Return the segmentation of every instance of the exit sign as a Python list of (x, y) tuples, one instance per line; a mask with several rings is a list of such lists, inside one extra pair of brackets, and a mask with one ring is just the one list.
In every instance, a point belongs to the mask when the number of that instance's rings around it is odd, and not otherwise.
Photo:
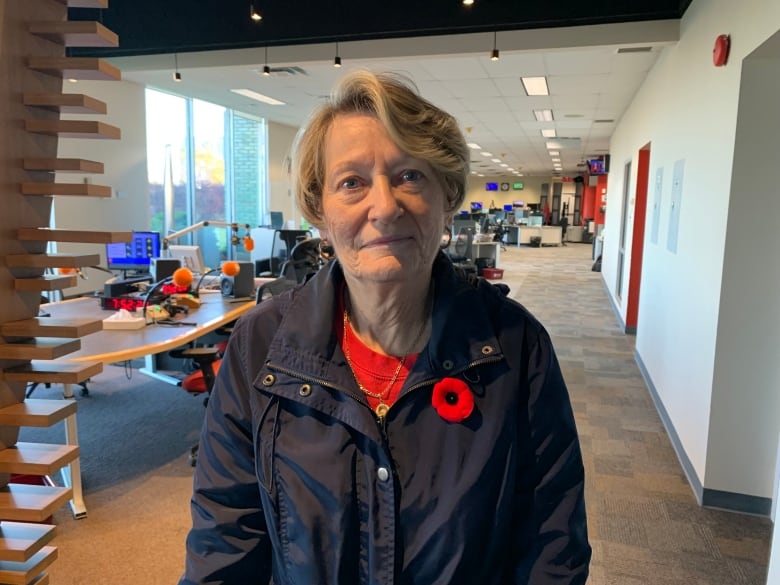
[(521, 190), (524, 188), (524, 184), (521, 182), (514, 182), (513, 185), (513, 189), (516, 190)]

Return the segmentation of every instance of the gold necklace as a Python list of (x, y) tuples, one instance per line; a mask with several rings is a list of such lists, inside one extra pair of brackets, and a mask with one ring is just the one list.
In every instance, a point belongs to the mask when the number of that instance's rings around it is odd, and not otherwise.
[[(360, 381), (356, 375), (347, 340), (347, 331), (351, 323), (348, 311), (345, 306), (343, 313), (343, 338), (342, 345), (347, 362), (352, 372), (354, 378), (360, 390), (370, 397), (377, 399), (379, 403), (374, 410), (379, 419), (384, 418), (389, 408), (385, 401), (391, 390), (396, 383), (402, 367), (408, 355), (404, 355), (400, 360), (387, 387), (381, 392), (377, 393), (369, 391)], [(427, 319), (425, 319), (410, 349), (414, 349), (421, 337), (427, 323)]]

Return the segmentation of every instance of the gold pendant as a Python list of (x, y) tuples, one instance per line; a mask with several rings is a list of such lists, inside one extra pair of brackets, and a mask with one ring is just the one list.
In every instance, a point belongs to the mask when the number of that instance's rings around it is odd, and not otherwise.
[(380, 418), (384, 418), (388, 412), (389, 408), (386, 404), (380, 402), (376, 407), (375, 410), (376, 415)]

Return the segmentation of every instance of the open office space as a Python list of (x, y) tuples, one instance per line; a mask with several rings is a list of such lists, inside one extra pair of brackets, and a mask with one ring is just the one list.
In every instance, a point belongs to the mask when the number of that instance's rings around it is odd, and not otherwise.
[[(694, 499), (699, 505), (772, 518), (776, 509), (780, 420), (780, 322), (777, 219), (780, 215), (777, 177), (780, 116), (780, 3), (773, 0), (693, 0), (677, 20), (506, 30), (497, 33), (502, 63), (532, 63), (535, 52), (558, 53), (651, 46), (649, 65), (635, 73), (635, 81), (604, 137), (611, 168), (603, 187), (585, 184), (577, 228), (589, 217), (602, 228), (602, 272), (594, 275), (609, 308), (602, 318), (619, 322), (616, 335), (633, 343), (628, 354), (642, 376), (644, 397), (650, 395), (686, 480), (676, 497)], [(495, 37), (487, 24), (479, 32), (390, 40), (351, 40), (224, 51), (173, 51), (109, 59), (124, 72), (124, 81), (65, 83), (64, 91), (92, 95), (110, 105), (102, 121), (122, 129), (121, 141), (59, 141), (58, 157), (103, 161), (105, 175), (71, 174), (58, 182), (94, 181), (113, 187), (111, 199), (54, 198), (54, 226), (63, 229), (143, 230), (153, 228), (147, 161), (146, 86), (206, 100), (210, 93), (198, 84), (199, 67), (225, 66), (246, 69), (249, 65), (316, 69), (316, 63), (331, 64), (337, 51), (346, 69), (353, 60), (362, 65), (427, 73), (417, 83), (445, 106), (472, 99), (487, 104), (464, 128), (475, 128), (500, 116), (495, 100), (505, 96), (485, 94), (480, 84), (448, 85), (467, 78), (467, 71), (453, 72), (450, 58), (488, 59)], [(558, 175), (547, 152), (528, 151), (529, 166), (543, 163), (548, 172), (497, 168), (506, 157), (474, 154), (475, 170), (466, 199), (499, 209), (518, 201), (540, 204), (545, 183), (551, 191), (563, 178), (588, 173), (565, 164)], [(262, 181), (269, 187), (264, 211), (280, 211), (298, 227), (301, 222), (289, 191), (288, 154), (300, 120), (274, 120), (261, 106), (238, 105), (236, 94), (216, 102), (261, 122), (267, 137)], [(610, 539), (616, 534), (639, 536), (624, 549), (629, 555), (663, 538), (628, 523), (621, 529), (605, 520), (595, 526), (594, 583), (644, 582), (599, 562), (614, 552)], [(592, 261), (590, 246), (572, 243), (564, 248), (511, 248), (501, 252), (501, 265), (508, 271), (534, 265), (553, 282), (558, 282), (530, 252), (563, 254), (563, 264)], [(559, 111), (598, 110), (600, 93), (585, 76), (579, 80), (582, 103), (551, 103)], [(598, 137), (599, 123), (577, 126), (577, 118), (553, 119), (558, 139)], [(664, 573), (662, 560), (631, 557), (636, 564), (651, 563), (665, 578), (654, 582), (718, 582), (694, 573)], [(592, 439), (591, 448), (613, 447), (646, 429), (640, 427)], [(730, 35), (730, 52), (726, 64), (715, 67), (712, 50), (719, 35)], [(722, 583), (764, 583), (734, 562)], [(768, 583), (780, 583), (780, 543), (771, 548)], [(330, 87), (312, 84), (300, 92), (307, 107)], [(513, 132), (539, 133), (514, 117), (501, 122)], [(79, 522), (64, 524), (62, 538), (78, 541)], [(95, 245), (62, 245), (63, 252), (96, 253)], [(715, 535), (735, 548), (753, 546), (734, 536)], [(535, 283), (505, 274), (505, 280), (522, 289)], [(625, 449), (626, 462), (641, 463), (643, 453)], [(586, 429), (593, 425), (583, 404), (577, 413)], [(516, 86), (524, 70), (505, 72)], [(612, 81), (607, 66), (598, 82), (606, 86)], [(643, 514), (654, 515), (653, 501), (648, 496)], [(563, 309), (535, 303), (540, 313)], [(166, 538), (182, 540), (186, 525)], [(165, 480), (154, 479), (156, 489), (164, 492)], [(74, 291), (97, 288), (88, 281)], [(616, 479), (615, 506), (622, 502)], [(498, 191), (486, 191), (486, 183), (497, 183)], [(182, 83), (170, 80), (178, 67)], [(2, 224), (5, 234), (20, 226)], [(282, 76), (267, 81), (285, 83)]]

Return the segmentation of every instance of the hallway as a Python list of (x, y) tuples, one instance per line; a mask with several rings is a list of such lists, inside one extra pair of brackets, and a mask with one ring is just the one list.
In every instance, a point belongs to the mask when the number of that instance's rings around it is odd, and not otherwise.
[(610, 304), (601, 273), (591, 272), (591, 245), (571, 243), (564, 247), (510, 247), (500, 255), (510, 293), (540, 319), (551, 334), (571, 395), (583, 448), (587, 475), (587, 500), (593, 557), (590, 585), (765, 585), (772, 525), (769, 520), (699, 507), (690, 488), (633, 357), (633, 337), (624, 335)]

